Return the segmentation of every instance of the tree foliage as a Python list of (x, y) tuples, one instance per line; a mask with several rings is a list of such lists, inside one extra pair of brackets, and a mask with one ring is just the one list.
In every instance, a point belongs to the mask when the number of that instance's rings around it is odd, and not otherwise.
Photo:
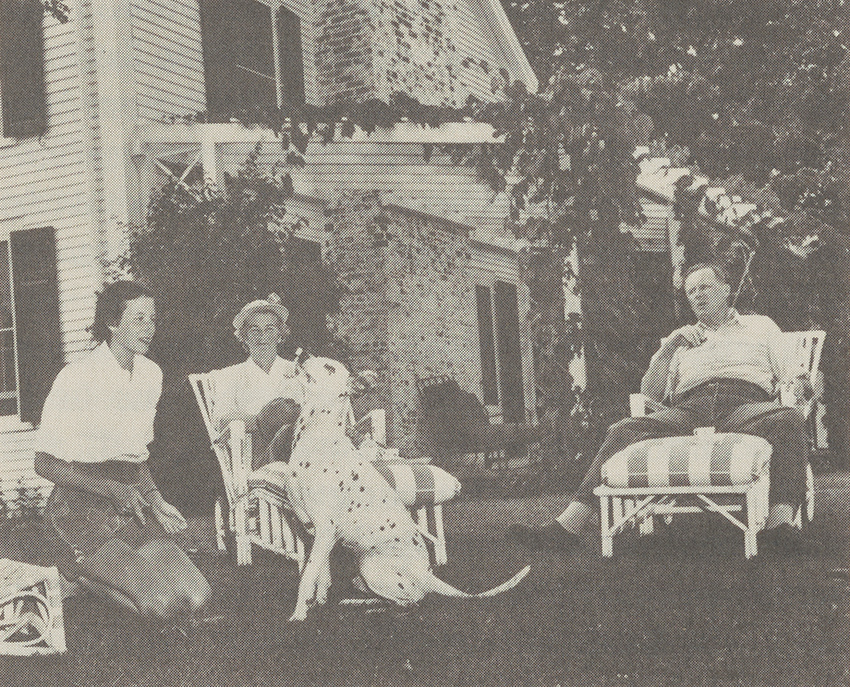
[[(569, 0), (553, 3), (542, 0), (505, 0), (504, 4), (538, 76), (548, 80), (551, 93), (567, 75), (595, 72), (612, 97), (636, 119), (649, 118), (653, 153), (670, 157), (674, 166), (687, 166), (711, 179), (712, 184), (758, 204), (755, 222), (752, 216), (721, 232), (712, 220), (698, 214), (705, 190), (687, 191), (683, 183), (675, 199), (688, 261), (717, 257), (727, 261), (740, 278), (751, 247), (756, 249), (739, 304), (772, 315), (786, 330), (822, 326), (828, 333), (822, 368), (826, 375), (831, 445), (839, 450), (847, 446), (848, 397), (847, 352), (850, 337), (848, 241), (850, 234), (850, 14), (846, 0), (777, 0), (757, 4), (743, 0)], [(585, 289), (585, 295), (622, 291), (611, 317), (633, 334), (642, 309), (630, 307), (633, 291), (623, 283), (622, 272), (602, 279), (602, 289)], [(593, 332), (592, 314), (586, 311), (584, 329), (591, 348), (603, 332)], [(645, 119), (640, 129), (650, 128)]]
[[(292, 195), (291, 180), (285, 170), (263, 168), (258, 162), (261, 150), (256, 148), (236, 175), (225, 175), (221, 186), (214, 186), (192, 173), (182, 182), (174, 180), (164, 185), (151, 200), (145, 226), (132, 228), (128, 252), (112, 267), (142, 280), (153, 290), (157, 306), (157, 332), (149, 355), (163, 367), (165, 381), (151, 458), (165, 484), (182, 482), (168, 477), (191, 473), (204, 483), (192, 497), (199, 503), (210, 503), (217, 475), (204, 448), (208, 443), (201, 421), (186, 422), (198, 414), (186, 377), (187, 373), (208, 371), (244, 360), (246, 356), (234, 335), (232, 320), (245, 303), (276, 292), (290, 311), (289, 325), (294, 333), (281, 352), (290, 355), (299, 347), (343, 357), (327, 328), (325, 317), (339, 308), (339, 290), (332, 272), (322, 263), (307, 258), (293, 234), (297, 225), (286, 216), (286, 202)], [(186, 494), (171, 495), (185, 504)]]

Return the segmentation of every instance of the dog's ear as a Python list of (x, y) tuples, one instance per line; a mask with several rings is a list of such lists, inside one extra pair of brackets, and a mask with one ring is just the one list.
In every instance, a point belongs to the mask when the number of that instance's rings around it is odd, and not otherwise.
[(377, 385), (378, 377), (377, 373), (371, 370), (366, 370), (350, 377), (349, 382), (350, 393), (353, 395), (358, 395), (370, 390)]

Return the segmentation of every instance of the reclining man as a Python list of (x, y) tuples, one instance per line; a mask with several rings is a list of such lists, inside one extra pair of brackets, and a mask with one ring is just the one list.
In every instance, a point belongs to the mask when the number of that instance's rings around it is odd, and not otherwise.
[(665, 400), (670, 406), (643, 417), (627, 418), (611, 426), (597, 456), (565, 511), (552, 523), (540, 528), (512, 525), (507, 538), (529, 549), (567, 550), (578, 545), (580, 533), (592, 517), (596, 500), (592, 490), (601, 483), (601, 466), (620, 450), (643, 439), (690, 434), (698, 426), (714, 426), (720, 432), (739, 432), (761, 436), (771, 444), (769, 511), (765, 528), (758, 536), (759, 551), (799, 551), (807, 547), (799, 530), (792, 525), (794, 516), (804, 497), (808, 446), (804, 417), (798, 409), (780, 406), (774, 399), (785, 368), (778, 327), (768, 316), (740, 314), (730, 305), (731, 286), (728, 274), (721, 265), (702, 263), (689, 268), (685, 277), (685, 292), (698, 321), (672, 331), (653, 356), (641, 384), (641, 392), (655, 401)]

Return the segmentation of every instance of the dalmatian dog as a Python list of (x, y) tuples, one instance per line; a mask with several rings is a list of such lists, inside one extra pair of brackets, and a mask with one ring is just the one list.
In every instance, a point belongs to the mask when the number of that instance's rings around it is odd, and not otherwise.
[(367, 373), (355, 378), (339, 361), (313, 356), (298, 365), (305, 392), (305, 401), (295, 428), (287, 478), (287, 492), (296, 514), (305, 525), (314, 527), (315, 535), (312, 548), (300, 579), (296, 605), (290, 621), (304, 620), (311, 605), (326, 603), (330, 581), (329, 560), (332, 549), (340, 541), (358, 556), (361, 585), (376, 595), (403, 606), (418, 603), (429, 592), (451, 597), (490, 597), (513, 588), (529, 573), (528, 566), (502, 585), (478, 594), (468, 594), (438, 579), (431, 570), (428, 553), (422, 535), (397, 493), (377, 471), (365, 455), (361, 455), (346, 434), (350, 394), (363, 390)]

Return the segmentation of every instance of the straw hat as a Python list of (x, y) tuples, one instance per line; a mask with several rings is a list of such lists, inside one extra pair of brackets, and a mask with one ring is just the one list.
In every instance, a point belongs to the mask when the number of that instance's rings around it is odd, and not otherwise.
[(260, 299), (252, 301), (245, 305), (235, 317), (233, 321), (234, 332), (237, 338), (241, 338), (239, 333), (247, 318), (254, 314), (265, 312), (270, 313), (278, 317), (282, 328), (286, 325), (288, 318), (288, 311), (281, 303), (281, 298), (275, 293), (268, 295), (267, 299)]

